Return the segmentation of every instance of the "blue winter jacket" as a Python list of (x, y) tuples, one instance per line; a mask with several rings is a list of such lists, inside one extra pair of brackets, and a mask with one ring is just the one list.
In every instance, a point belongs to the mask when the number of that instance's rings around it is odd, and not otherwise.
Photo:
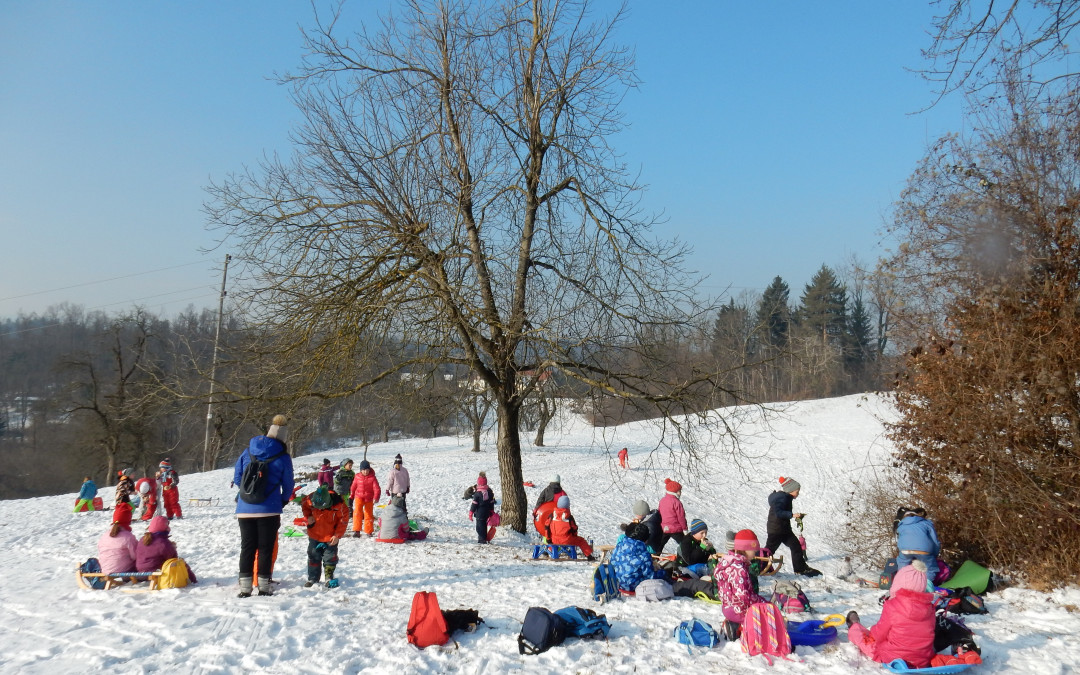
[(901, 520), (897, 528), (897, 541), (898, 549), (902, 552), (908, 551), (925, 553), (936, 558), (940, 550), (940, 543), (934, 526), (931, 521), (919, 516), (911, 515)]
[[(291, 458), (286, 451), (268, 464), (267, 497), (263, 502), (253, 504), (237, 499), (236, 514), (280, 514), (284, 506), (291, 498), (294, 485), (293, 468)], [(233, 482), (240, 486), (245, 468), (250, 461), (249, 453), (257, 459), (265, 461), (287, 449), (280, 440), (263, 436), (257, 436), (251, 439), (249, 446), (240, 456), (235, 465)]]
[(646, 543), (624, 536), (619, 539), (611, 556), (610, 560), (615, 570), (615, 574), (620, 588), (627, 591), (634, 591), (641, 581), (652, 578), (665, 578), (664, 570), (654, 570), (651, 556)]
[(789, 493), (782, 491), (773, 491), (768, 498), (770, 509), (767, 522), (767, 530), (768, 534), (780, 533), (785, 534), (792, 531), (790, 521), (793, 516), (793, 497)]
[(92, 480), (87, 480), (82, 485), (78, 497), (79, 500), (92, 500), (97, 494), (97, 488), (95, 482)]

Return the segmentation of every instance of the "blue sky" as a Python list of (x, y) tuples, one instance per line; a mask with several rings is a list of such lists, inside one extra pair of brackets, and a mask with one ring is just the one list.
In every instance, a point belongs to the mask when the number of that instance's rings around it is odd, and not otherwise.
[[(201, 252), (215, 245), (201, 209), (208, 183), (256, 162), (265, 153), (288, 152), (288, 130), (299, 120), (285, 89), (270, 78), (297, 65), (302, 51), (298, 26), (312, 24), (307, 2), (272, 0), (156, 2), (13, 1), (0, 3), (0, 230), (7, 254), (0, 268), (0, 318), (37, 311), (65, 301), (116, 313), (137, 304), (169, 317), (190, 304), (216, 306), (223, 250)], [(950, 100), (926, 113), (914, 114), (932, 100), (931, 87), (916, 75), (935, 7), (919, 2), (660, 2), (634, 0), (618, 37), (635, 48), (641, 86), (628, 96), (624, 109), (630, 126), (614, 143), (649, 187), (644, 206), (665, 216), (659, 232), (694, 247), (688, 266), (709, 276), (702, 293), (758, 291), (779, 274), (791, 285), (794, 298), (822, 263), (841, 267), (853, 254), (868, 264), (881, 255), (880, 230), (895, 199), (929, 143), (945, 132), (962, 130), (958, 103)], [(346, 22), (370, 21), (393, 0), (352, 0), (345, 9)]]

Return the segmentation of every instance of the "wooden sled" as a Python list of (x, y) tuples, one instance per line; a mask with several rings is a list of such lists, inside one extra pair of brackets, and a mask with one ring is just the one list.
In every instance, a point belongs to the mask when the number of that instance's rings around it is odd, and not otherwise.
[(779, 572), (783, 564), (784, 560), (783, 556), (777, 555), (766, 557), (755, 557), (755, 560), (762, 562), (762, 569), (758, 576), (772, 576)]
[(208, 506), (215, 505), (215, 499), (211, 498), (189, 498), (188, 500), (189, 506)]
[(152, 572), (135, 572), (112, 574), (108, 574), (100, 572), (85, 572), (77, 569), (76, 577), (79, 587), (88, 590), (97, 590), (91, 584), (90, 579), (101, 578), (105, 580), (105, 586), (103, 590), (109, 590), (123, 586), (131, 579), (149, 581), (149, 587), (144, 589), (124, 589), (136, 592), (141, 591), (151, 591), (158, 590), (159, 581), (161, 574), (160, 570)]

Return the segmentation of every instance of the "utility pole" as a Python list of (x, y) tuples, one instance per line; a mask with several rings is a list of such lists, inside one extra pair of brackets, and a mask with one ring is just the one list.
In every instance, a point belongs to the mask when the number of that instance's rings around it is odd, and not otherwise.
[(218, 348), (223, 317), (223, 307), (225, 298), (227, 294), (226, 285), (228, 266), (232, 255), (226, 254), (224, 263), (221, 289), (219, 299), (219, 304), (210, 375), (210, 387), (205, 429), (204, 452), (202, 467), (203, 471), (211, 470), (216, 467), (210, 465), (211, 422), (212, 422), (215, 387), (216, 369), (218, 358)]

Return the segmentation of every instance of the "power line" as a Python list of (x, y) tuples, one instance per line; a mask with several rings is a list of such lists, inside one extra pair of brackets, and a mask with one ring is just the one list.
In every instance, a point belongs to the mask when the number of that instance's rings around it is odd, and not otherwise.
[(120, 280), (196, 265), (201, 265), (206, 264), (206, 261), (196, 261), (147, 271), (87, 282), (45, 290), (37, 291), (8, 297), (0, 298), (0, 302), (18, 299), (50, 293)]

